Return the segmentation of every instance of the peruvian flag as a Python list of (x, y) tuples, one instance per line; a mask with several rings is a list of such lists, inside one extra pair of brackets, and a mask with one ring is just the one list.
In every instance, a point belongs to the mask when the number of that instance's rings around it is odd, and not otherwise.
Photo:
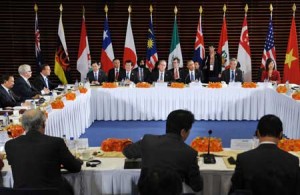
[(249, 40), (248, 31), (247, 20), (247, 16), (245, 13), (240, 39), (238, 51), (238, 55), (237, 59), (239, 63), (240, 61), (241, 67), (242, 72), (243, 70), (244, 75), (244, 79), (246, 82), (250, 82), (252, 81), (251, 62), (251, 56)]
[(132, 31), (131, 24), (130, 14), (129, 13), (128, 22), (126, 36), (124, 51), (123, 59), (123, 63), (124, 65), (127, 60), (131, 60), (132, 62), (133, 67), (134, 69), (137, 65), (137, 56), (135, 46), (133, 35)]
[(107, 73), (112, 67), (113, 69), (113, 64), (114, 54), (113, 47), (111, 39), (109, 27), (108, 22), (108, 18), (106, 14), (105, 24), (104, 22), (103, 38), (101, 56), (101, 60), (102, 70), (106, 72)]
[(79, 48), (78, 52), (77, 69), (81, 74), (81, 81), (83, 82), (91, 66), (91, 60), (89, 46), (87, 34), (86, 30), (85, 19), (84, 14), (82, 18), (81, 34)]
[(218, 53), (222, 56), (222, 66), (225, 67), (229, 64), (229, 48), (228, 44), (227, 27), (225, 14), (224, 12), (223, 21), (222, 29), (220, 37), (218, 49)]

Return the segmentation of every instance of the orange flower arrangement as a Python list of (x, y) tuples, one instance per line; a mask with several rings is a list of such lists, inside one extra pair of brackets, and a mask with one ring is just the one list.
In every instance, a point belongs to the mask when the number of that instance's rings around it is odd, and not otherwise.
[(64, 104), (62, 100), (58, 99), (56, 100), (52, 102), (51, 101), (51, 105), (52, 109), (62, 109), (64, 106)]
[(23, 134), (25, 130), (24, 129), (21, 125), (17, 124), (11, 124), (9, 125), (3, 129), (7, 130), (7, 133), (10, 138), (14, 138), (18, 137)]
[(208, 88), (222, 88), (222, 84), (219, 82), (209, 82), (208, 84)]
[(72, 100), (72, 101), (76, 99), (76, 94), (71, 92), (69, 92), (65, 94), (66, 100)]
[(285, 151), (300, 151), (300, 140), (298, 139), (299, 140), (287, 139), (283, 139), (279, 141), (278, 146), (281, 149)]
[(101, 145), (101, 149), (106, 152), (117, 151), (117, 152), (121, 152), (125, 147), (126, 146), (133, 143), (130, 139), (121, 139), (113, 138), (109, 138), (105, 140), (104, 140)]
[(86, 88), (81, 86), (80, 88), (79, 86), (79, 92), (81, 93), (85, 93), (89, 90)]
[(185, 84), (180, 82), (172, 82), (171, 84), (171, 88), (184, 88), (185, 86)]
[[(191, 147), (197, 151), (200, 152), (207, 152), (208, 148), (209, 137), (196, 137), (191, 143)], [(220, 138), (216, 138), (212, 137), (210, 139), (210, 151), (213, 152), (218, 152), (223, 151), (221, 139)]]
[(147, 82), (140, 82), (136, 84), (136, 87), (139, 88), (150, 88), (151, 86), (151, 84)]
[(286, 93), (288, 89), (287, 90), (286, 86), (278, 86), (276, 90), (278, 93)]
[(117, 84), (113, 82), (103, 82), (102, 84), (102, 88), (117, 88)]
[(292, 94), (292, 98), (296, 100), (300, 100), (300, 91), (298, 91)]
[(243, 88), (256, 88), (257, 86), (257, 84), (253, 82), (244, 82), (242, 85)]

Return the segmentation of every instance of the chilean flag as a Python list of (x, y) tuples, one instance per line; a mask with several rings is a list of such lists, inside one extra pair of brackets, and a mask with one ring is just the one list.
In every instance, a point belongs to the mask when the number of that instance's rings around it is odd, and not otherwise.
[(104, 22), (103, 39), (101, 57), (101, 62), (103, 71), (108, 72), (112, 67), (113, 69), (113, 62), (112, 62), (115, 57), (114, 58), (114, 53), (111, 39), (110, 34), (109, 26), (108, 23), (108, 19), (106, 15), (105, 24)]
[(135, 45), (133, 35), (131, 26), (131, 22), (130, 15), (129, 15), (127, 28), (125, 44), (124, 51), (123, 59), (123, 63), (124, 65), (127, 60), (131, 60), (132, 62), (133, 67), (134, 69), (137, 65), (137, 58)]

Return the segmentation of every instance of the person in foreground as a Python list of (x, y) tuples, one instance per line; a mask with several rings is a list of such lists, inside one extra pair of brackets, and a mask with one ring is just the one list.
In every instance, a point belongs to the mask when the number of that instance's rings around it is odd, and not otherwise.
[(8, 141), (5, 145), (5, 149), (7, 156), (8, 163), (11, 165), (14, 182), (14, 188), (54, 188), (58, 189), (60, 195), (69, 195), (73, 194), (73, 190), (69, 183), (62, 177), (60, 170), (62, 166), (70, 172), (80, 172), (82, 162), (78, 160), (71, 154), (62, 138), (53, 137), (45, 135), (45, 122), (46, 118), (44, 113), (39, 110), (32, 109), (25, 112), (22, 117), (22, 126), (24, 127), (26, 134), (14, 139)]
[(278, 148), (277, 145), (282, 136), (283, 129), (281, 120), (276, 115), (265, 115), (259, 120), (256, 133), (260, 143), (257, 148), (238, 155), (237, 158), (235, 171), (231, 179), (232, 185), (229, 194), (233, 194), (240, 190), (247, 190), (248, 194), (259, 195), (264, 195), (268, 194), (277, 195), (298, 195), (300, 186), (299, 179), (299, 159), (295, 156)]
[(166, 125), (166, 135), (146, 135), (139, 141), (124, 148), (123, 153), (129, 159), (142, 158), (142, 168), (139, 182), (143, 181), (143, 178), (146, 176), (149, 169), (156, 168), (167, 169), (175, 171), (179, 174), (183, 182), (190, 186), (193, 191), (197, 192), (202, 190), (203, 186), (203, 181), (199, 169), (197, 156), (197, 152), (184, 142), (189, 135), (191, 127), (194, 122), (194, 115), (190, 111), (182, 110), (175, 110), (168, 115)]

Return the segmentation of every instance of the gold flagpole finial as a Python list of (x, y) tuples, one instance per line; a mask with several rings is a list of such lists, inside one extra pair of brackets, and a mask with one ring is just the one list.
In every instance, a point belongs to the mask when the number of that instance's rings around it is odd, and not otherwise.
[(36, 3), (34, 6), (34, 11), (37, 12), (38, 11), (38, 7)]
[(224, 14), (225, 14), (227, 9), (226, 4), (224, 4), (223, 9)]
[(177, 15), (178, 11), (177, 6), (176, 7), (175, 5), (174, 10), (175, 15)]
[(203, 13), (203, 9), (202, 6), (200, 6), (199, 11), (200, 15), (201, 14)]
[(106, 16), (107, 18), (108, 11), (108, 7), (106, 3), (104, 9)]
[(296, 8), (296, 6), (294, 2), (292, 9), (293, 10), (293, 14), (295, 14)]
[(60, 12), (64, 11), (63, 10), (63, 7), (61, 3), (59, 8)]
[(150, 6), (149, 10), (152, 15), (153, 9), (153, 7), (151, 3)]
[(248, 4), (246, 4), (244, 9), (246, 14), (247, 14), (248, 10)]
[(273, 10), (273, 7), (271, 3), (270, 5), (270, 12), (274, 11)]
[(83, 14), (84, 16), (85, 14), (85, 9), (84, 5), (82, 10)]
[(131, 5), (129, 5), (128, 10), (129, 14), (131, 14), (132, 10)]

